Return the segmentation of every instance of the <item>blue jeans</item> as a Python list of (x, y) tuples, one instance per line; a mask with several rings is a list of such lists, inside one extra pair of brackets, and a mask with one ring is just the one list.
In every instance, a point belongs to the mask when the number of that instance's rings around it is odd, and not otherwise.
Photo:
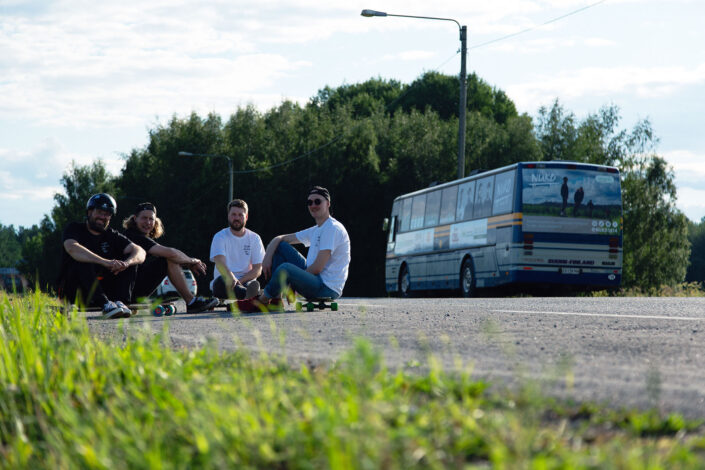
[(264, 290), (265, 295), (270, 298), (275, 298), (280, 296), (284, 286), (288, 285), (299, 294), (307, 298), (328, 298), (337, 299), (339, 294), (325, 285), (319, 275), (315, 275), (306, 271), (306, 259), (293, 247), (289, 243), (282, 241), (277, 248), (273, 256), (272, 263), (272, 277)]

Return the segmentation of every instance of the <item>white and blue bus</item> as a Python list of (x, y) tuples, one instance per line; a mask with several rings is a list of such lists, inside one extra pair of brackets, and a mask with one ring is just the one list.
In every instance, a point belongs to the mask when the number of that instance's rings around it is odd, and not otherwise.
[(386, 255), (385, 278), (387, 292), (408, 296), (415, 291), (453, 289), (468, 297), (477, 289), (509, 284), (546, 285), (563, 285), (586, 290), (619, 287), (622, 273), (622, 213), (620, 175), (617, 168), (576, 162), (551, 161), (547, 162), (522, 162), (399, 196), (393, 201)]

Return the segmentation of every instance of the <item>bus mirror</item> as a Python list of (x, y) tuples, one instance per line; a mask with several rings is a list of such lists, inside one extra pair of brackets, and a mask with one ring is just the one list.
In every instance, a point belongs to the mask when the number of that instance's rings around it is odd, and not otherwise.
[(389, 229), (389, 219), (384, 217), (383, 222), (382, 230), (385, 232)]

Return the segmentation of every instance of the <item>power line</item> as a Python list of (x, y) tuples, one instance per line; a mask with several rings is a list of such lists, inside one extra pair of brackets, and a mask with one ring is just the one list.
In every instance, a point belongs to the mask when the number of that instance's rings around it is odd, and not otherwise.
[(561, 20), (606, 2), (608, 0), (601, 0), (591, 4), (572, 11), (560, 16), (547, 21), (543, 23), (523, 30), (515, 33), (510, 34), (488, 41), (471, 46), (467, 49), (469, 50), (476, 49), (491, 44), (515, 37)]

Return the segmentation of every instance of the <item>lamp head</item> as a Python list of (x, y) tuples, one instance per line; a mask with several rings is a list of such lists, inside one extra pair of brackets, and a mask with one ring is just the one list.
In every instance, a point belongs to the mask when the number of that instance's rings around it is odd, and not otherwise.
[(361, 16), (369, 17), (378, 16), (387, 16), (387, 13), (373, 10), (369, 9), (365, 9), (361, 11)]

